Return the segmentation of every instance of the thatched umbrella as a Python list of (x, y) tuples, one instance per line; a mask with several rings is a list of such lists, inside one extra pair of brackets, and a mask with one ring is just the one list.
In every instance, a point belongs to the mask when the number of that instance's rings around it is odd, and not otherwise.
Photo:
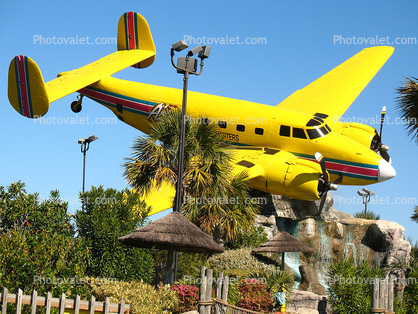
[(313, 252), (314, 250), (310, 247), (300, 242), (294, 237), (288, 233), (284, 231), (282, 231), (268, 241), (262, 244), (258, 247), (252, 250), (253, 253), (266, 252), (282, 252), (282, 261), (281, 270), (284, 270), (285, 262), (285, 252)]
[[(127, 235), (120, 237), (119, 241), (127, 245), (143, 248), (153, 248), (167, 250), (169, 251), (168, 255), (169, 259), (167, 264), (172, 265), (171, 260), (173, 251), (177, 251), (199, 253), (220, 253), (224, 251), (224, 248), (215, 242), (212, 236), (208, 235), (178, 212), (173, 212), (143, 227), (139, 228)], [(171, 267), (167, 270), (166, 283), (171, 281), (172, 271)]]

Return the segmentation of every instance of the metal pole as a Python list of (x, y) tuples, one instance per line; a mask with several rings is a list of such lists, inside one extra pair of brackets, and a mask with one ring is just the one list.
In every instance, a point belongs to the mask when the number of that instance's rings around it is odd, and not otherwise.
[[(86, 151), (85, 149), (81, 152), (83, 152), (83, 173), (82, 188), (82, 192), (84, 195), (85, 189), (85, 163), (86, 155)], [(86, 145), (85, 143), (84, 146)]]
[(181, 123), (180, 138), (179, 147), (178, 176), (177, 181), (176, 198), (175, 211), (181, 212), (183, 198), (182, 187), (182, 182), (184, 162), (184, 156), (185, 134), (185, 119), (187, 103), (187, 97), (188, 81), (189, 73), (187, 69), (187, 63), (190, 57), (186, 56), (186, 72), (184, 73), (183, 84), (183, 98), (182, 102)]

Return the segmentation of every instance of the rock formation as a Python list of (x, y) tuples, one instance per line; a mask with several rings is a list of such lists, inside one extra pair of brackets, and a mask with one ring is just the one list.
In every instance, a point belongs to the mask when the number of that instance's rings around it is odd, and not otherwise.
[[(330, 278), (327, 278), (328, 266), (346, 259), (353, 258), (355, 265), (365, 259), (378, 268), (390, 260), (408, 260), (411, 249), (410, 243), (403, 238), (405, 229), (397, 223), (383, 220), (368, 220), (355, 218), (351, 215), (336, 211), (329, 192), (322, 214), (318, 214), (319, 201), (311, 202), (295, 200), (280, 196), (267, 194), (262, 195), (268, 200), (257, 220), (257, 224), (263, 226), (268, 237), (274, 236), (278, 231), (286, 231), (314, 249), (315, 253), (286, 253), (286, 264), (295, 271), (297, 283), (294, 288), (313, 293), (316, 304), (309, 308), (318, 312), (318, 303), (326, 293), (327, 284)], [(299, 291), (293, 297), (299, 296)]]

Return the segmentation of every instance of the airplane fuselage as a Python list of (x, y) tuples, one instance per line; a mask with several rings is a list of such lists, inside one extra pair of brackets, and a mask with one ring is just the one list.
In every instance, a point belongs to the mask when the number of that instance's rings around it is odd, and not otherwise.
[[(345, 136), (342, 124), (337, 121), (330, 121), (330, 127), (325, 122), (327, 116), (319, 112), (313, 116), (295, 111), (252, 102), (194, 92), (189, 91), (187, 105), (188, 119), (195, 119), (198, 123), (201, 118), (218, 125), (218, 132), (222, 134), (227, 141), (234, 145), (265, 147), (272, 148), (289, 152), (297, 157), (314, 161), (316, 152), (320, 152), (325, 158), (327, 167), (332, 181), (343, 173), (344, 179), (341, 184), (348, 185), (365, 185), (380, 182), (392, 177), (391, 166), (378, 154), (368, 147), (351, 138)], [(120, 120), (145, 133), (150, 131), (150, 122), (166, 110), (175, 107), (181, 110), (182, 98), (182, 90), (122, 80), (108, 77), (98, 82), (79, 90), (80, 93), (92, 99), (109, 108)]]

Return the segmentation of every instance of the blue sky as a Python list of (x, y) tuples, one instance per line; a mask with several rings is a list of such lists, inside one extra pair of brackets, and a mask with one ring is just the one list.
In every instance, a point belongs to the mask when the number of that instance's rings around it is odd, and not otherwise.
[[(115, 51), (115, 45), (105, 43), (116, 36), (118, 18), (126, 11), (136, 11), (143, 15), (149, 23), (157, 51), (156, 60), (150, 68), (139, 70), (130, 68), (117, 73), (116, 77), (147, 83), (178, 88), (182, 88), (182, 77), (171, 67), (169, 52), (172, 43), (182, 39), (188, 39), (191, 47), (204, 38), (212, 40), (212, 50), (202, 75), (188, 80), (190, 90), (257, 102), (274, 106), (296, 90), (302, 88), (361, 50), (374, 45), (375, 37), (396, 48), (393, 55), (344, 115), (344, 119), (365, 123), (377, 128), (381, 107), (386, 104), (388, 121), (383, 132), (384, 141), (389, 147), (397, 175), (393, 180), (368, 187), (377, 194), (371, 201), (369, 208), (386, 220), (398, 222), (406, 228), (406, 235), (418, 240), (417, 225), (409, 219), (418, 200), (416, 185), (418, 146), (408, 138), (395, 110), (395, 90), (406, 77), (418, 76), (418, 64), (416, 60), (418, 49), (418, 21), (416, 17), (418, 1), (214, 1), (200, 2), (170, 1), (75, 1), (70, 2), (56, 1), (37, 1), (3, 2), (0, 14), (1, 37), (0, 92), (2, 111), (0, 116), (2, 152), (0, 156), (0, 186), (7, 186), (18, 180), (25, 182), (29, 192), (39, 192), (42, 198), (47, 198), (50, 190), (58, 189), (63, 199), (69, 201), (71, 210), (79, 209), (78, 196), (82, 182), (82, 155), (77, 140), (95, 134), (100, 138), (93, 143), (87, 153), (86, 168), (86, 187), (101, 185), (118, 189), (127, 187), (122, 175), (124, 158), (129, 157), (131, 144), (140, 132), (118, 121), (114, 124), (113, 115), (109, 110), (90, 100), (84, 100), (82, 111), (77, 116), (70, 109), (70, 103), (77, 98), (75, 93), (52, 103), (43, 123), (22, 117), (10, 106), (7, 96), (7, 73), (10, 61), (16, 55), (24, 54), (32, 58), (40, 66), (45, 82), (55, 78), (58, 73), (80, 67)], [(341, 186), (334, 194), (336, 209), (353, 214), (364, 208), (356, 192), (360, 187)], [(98, 38), (103, 44), (65, 44), (64, 39), (88, 37), (92, 41)], [(69, 124), (76, 117), (88, 119), (89, 123)], [(238, 38), (234, 43), (222, 44), (224, 38)], [(57, 44), (49, 43), (55, 36)], [(243, 43), (247, 38), (252, 44)]]

